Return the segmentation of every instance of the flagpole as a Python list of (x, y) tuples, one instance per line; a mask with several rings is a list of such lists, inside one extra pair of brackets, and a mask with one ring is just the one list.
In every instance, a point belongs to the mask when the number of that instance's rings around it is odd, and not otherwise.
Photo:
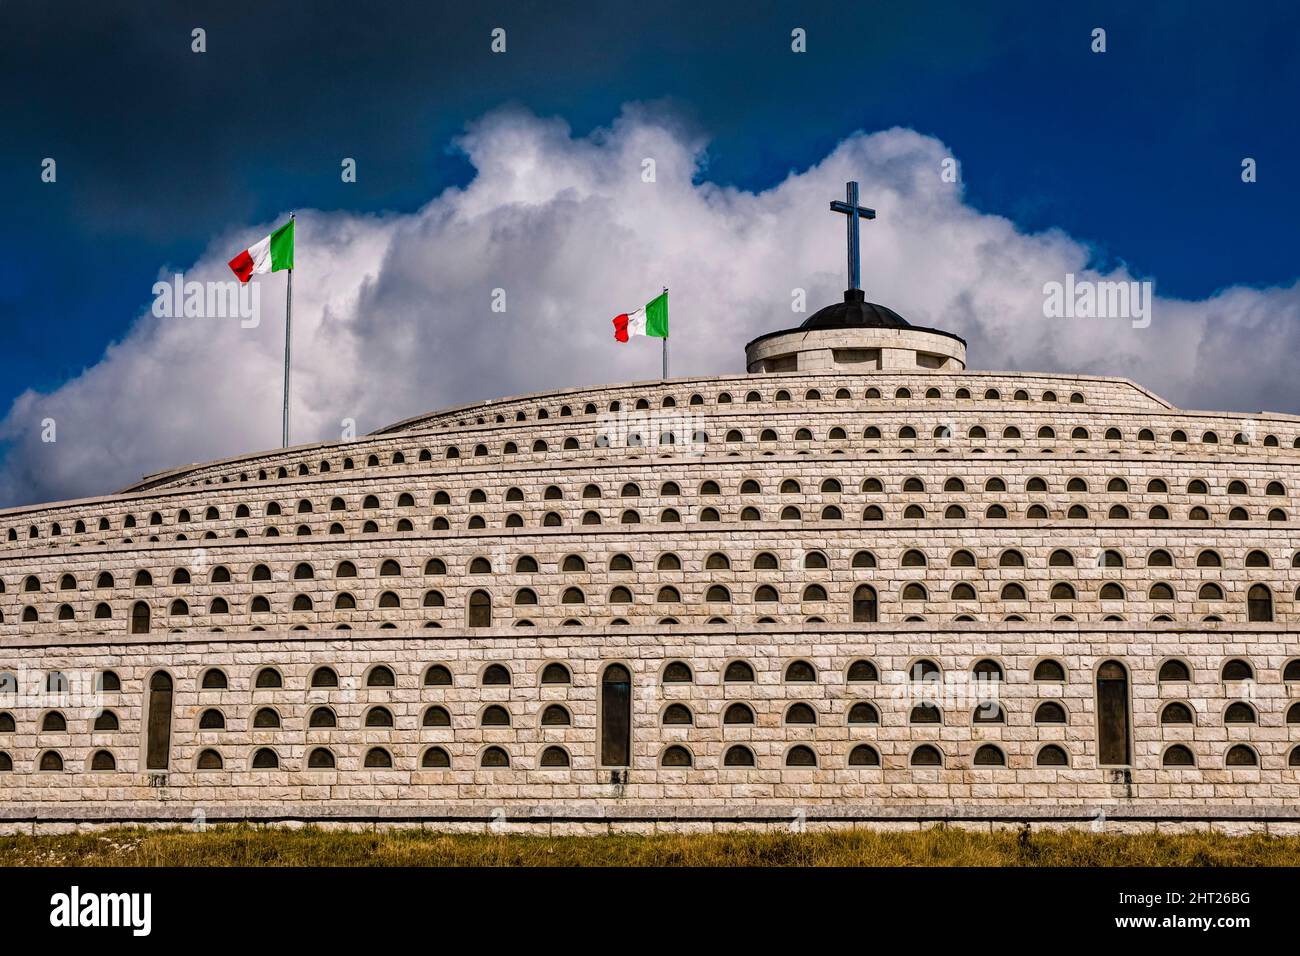
[[(288, 269), (286, 292), (286, 333), (285, 344), (282, 443), (282, 447), (289, 448), (290, 408), (290, 367), (291, 345), (291, 315), (293, 266)], [(295, 213), (291, 212), (290, 217), (292, 223), (295, 218)]]
[[(666, 333), (662, 340), (662, 377), (665, 381), (668, 377), (668, 335)], [(668, 292), (668, 287), (664, 286), (662, 291), (665, 296)]]

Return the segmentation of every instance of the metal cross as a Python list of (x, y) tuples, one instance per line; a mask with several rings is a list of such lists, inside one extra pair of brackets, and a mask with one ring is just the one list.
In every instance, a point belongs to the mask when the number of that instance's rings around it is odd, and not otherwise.
[(849, 289), (856, 290), (860, 289), (859, 238), (859, 218), (872, 219), (876, 217), (875, 210), (858, 205), (858, 182), (847, 182), (846, 187), (846, 202), (834, 201), (830, 202), (830, 210), (847, 215), (847, 257)]

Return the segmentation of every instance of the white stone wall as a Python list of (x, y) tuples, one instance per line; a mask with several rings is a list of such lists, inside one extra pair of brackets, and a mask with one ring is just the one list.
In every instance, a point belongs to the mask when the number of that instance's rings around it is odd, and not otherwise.
[[(74, 680), (110, 668), (121, 677), (121, 692), (105, 694), (99, 704), (119, 715), (119, 732), (91, 733), (95, 706), (67, 707), (68, 732), (40, 732), (40, 718), (57, 700), (0, 701), (17, 725), (0, 740), (15, 769), (0, 776), (9, 819), (66, 802), (112, 806), (125, 816), (162, 803), (202, 809), (242, 806), (273, 816), (277, 807), (320, 803), (463, 804), (527, 813), (538, 807), (626, 806), (726, 808), (853, 805), (953, 807), (1096, 805), (1150, 811), (1252, 806), (1261, 812), (1295, 803), (1300, 767), (1288, 764), (1300, 727), (1285, 721), (1300, 685), (1282, 681), (1282, 667), (1296, 646), (1292, 634), (1274, 628), (1156, 632), (1111, 624), (1058, 632), (1023, 626), (998, 628), (707, 628), (688, 634), (628, 629), (495, 631), (482, 635), (407, 633), (184, 636), (165, 641), (8, 648), (39, 667), (23, 679), (39, 685), (42, 672), (57, 668)], [(1128, 772), (1096, 765), (1094, 673), (1107, 658), (1123, 662), (1131, 676), (1133, 766)], [(633, 673), (633, 758), (624, 783), (611, 783), (611, 769), (598, 766), (598, 690), (602, 668), (623, 662)], [(175, 679), (170, 770), (153, 774), (143, 771), (142, 715), (149, 678), (162, 669)], [(933, 660), (949, 676), (941, 724), (910, 724), (905, 676), (919, 658)], [(983, 691), (964, 682), (977, 661), (988, 659), (1004, 670), (995, 692), (1006, 714), (1005, 724), (975, 724), (971, 716)], [(1170, 701), (1186, 701), (1197, 715), (1194, 726), (1161, 725), (1158, 713)], [(1172, 742), (1189, 745), (1197, 758), (1194, 768), (1163, 768), (1160, 756)], [(1226, 683), (1219, 678), (1226, 658), (1247, 659), (1256, 676), (1250, 683)], [(1160, 683), (1158, 665), (1172, 655), (1189, 665), (1191, 682)], [(1244, 698), (1259, 714), (1255, 724), (1224, 725), (1223, 709)], [(1224, 767), (1224, 753), (1237, 742), (1255, 749), (1259, 767)], [(1034, 667), (1043, 657), (1058, 660), (1067, 671), (1064, 683), (1033, 680)], [(1035, 723), (1035, 708), (1043, 701), (1059, 701), (1068, 716), (1064, 725)], [(983, 742), (1002, 748), (1006, 767), (975, 767), (972, 753)], [(928, 743), (941, 748), (943, 767), (909, 766), (913, 748)], [(754, 709), (754, 725), (723, 725), (724, 707), (738, 701)], [(724, 750), (737, 743), (752, 749), (754, 768), (723, 767)], [(798, 743), (816, 751), (816, 768), (786, 767), (786, 753)], [(482, 672), (489, 663), (503, 663), (511, 672), (511, 686), (482, 686)], [(663, 751), (674, 743), (690, 749), (693, 767), (661, 767)], [(541, 685), (542, 667), (558, 660), (571, 670), (571, 684)], [(336, 770), (307, 770), (307, 753), (320, 745), (335, 753)], [(1068, 767), (1038, 767), (1037, 754), (1046, 743), (1064, 747)], [(849, 683), (848, 666), (859, 658), (873, 662), (881, 680)], [(861, 700), (877, 707), (879, 724), (848, 724), (848, 710)], [(424, 687), (423, 674), (431, 664), (444, 664), (454, 676), (451, 687)], [(540, 713), (551, 702), (568, 708), (572, 726), (541, 726)], [(848, 766), (849, 752), (860, 743), (877, 749), (879, 767)], [(509, 709), (511, 727), (482, 727), (482, 710), (493, 703)], [(691, 708), (692, 726), (664, 726), (662, 714), (671, 702)], [(542, 769), (538, 756), (546, 746), (564, 747), (570, 768)], [(482, 769), (481, 753), (493, 744), (509, 752), (509, 769)], [(796, 701), (813, 707), (815, 726), (790, 726), (784, 716)], [(274, 707), (283, 723), (280, 729), (252, 729), (252, 715), (260, 707)], [(312, 689), (310, 675), (321, 664), (336, 669), (340, 688)], [(753, 665), (754, 682), (724, 682), (725, 667), (736, 659)], [(337, 728), (309, 729), (308, 713), (320, 705), (335, 710)], [(275, 749), (280, 769), (251, 770), (252, 753), (261, 746)], [(451, 758), (449, 769), (420, 769), (422, 753), (442, 746)], [(422, 727), (422, 714), (431, 704), (448, 708), (451, 727)], [(254, 689), (255, 673), (268, 665), (283, 675), (282, 689)], [(395, 671), (396, 687), (367, 687), (367, 673), (378, 664)], [(374, 746), (392, 753), (393, 769), (365, 769), (364, 754)], [(684, 660), (694, 673), (690, 683), (664, 683), (664, 667)], [(201, 690), (201, 674), (214, 666), (226, 672), (228, 690)], [(785, 668), (796, 659), (814, 665), (812, 682), (787, 681)], [(208, 747), (221, 753), (225, 769), (196, 771), (197, 754)], [(396, 727), (364, 727), (367, 709), (389, 707)], [(199, 714), (210, 707), (225, 714), (226, 730), (199, 730)], [(101, 748), (114, 754), (116, 771), (90, 771), (90, 755)], [(62, 772), (36, 770), (42, 752), (61, 754)]]

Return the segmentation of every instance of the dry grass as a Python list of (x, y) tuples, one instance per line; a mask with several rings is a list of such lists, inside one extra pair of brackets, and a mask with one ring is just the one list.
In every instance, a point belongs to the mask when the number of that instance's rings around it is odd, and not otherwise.
[(12, 866), (858, 866), (1300, 866), (1300, 837), (1230, 836), (1210, 833), (1111, 835), (1080, 831), (980, 833), (940, 826), (917, 832), (738, 833), (687, 835), (560, 837), (512, 835), (451, 835), (416, 829), (351, 832), (313, 828), (290, 829), (224, 825), (206, 831), (119, 829), (57, 835), (0, 837), (0, 865)]

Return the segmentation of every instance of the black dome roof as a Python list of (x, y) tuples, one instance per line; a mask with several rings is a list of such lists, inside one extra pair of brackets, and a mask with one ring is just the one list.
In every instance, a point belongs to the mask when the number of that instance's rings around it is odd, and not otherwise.
[(967, 345), (962, 337), (945, 330), (913, 325), (888, 307), (866, 301), (863, 290), (851, 289), (844, 292), (844, 301), (821, 309), (809, 317), (797, 328), (774, 331), (761, 335), (747, 343), (746, 349), (769, 338), (803, 332), (844, 329), (884, 329), (907, 330), (945, 336)]
[(864, 290), (851, 289), (844, 292), (844, 301), (819, 310), (802, 323), (801, 330), (852, 328), (887, 328), (904, 329), (913, 326), (891, 309), (878, 304), (866, 302)]

